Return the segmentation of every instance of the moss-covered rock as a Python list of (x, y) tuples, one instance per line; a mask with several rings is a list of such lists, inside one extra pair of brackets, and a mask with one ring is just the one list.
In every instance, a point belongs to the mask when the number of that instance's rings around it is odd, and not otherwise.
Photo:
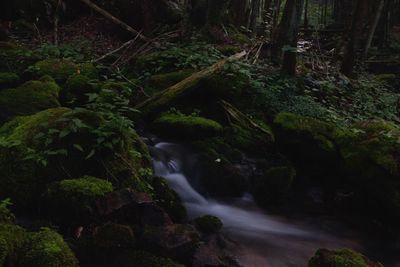
[(316, 253), (310, 260), (308, 266), (311, 267), (345, 267), (343, 266), (350, 267), (383, 267), (383, 265), (378, 262), (373, 262), (363, 255), (349, 249), (345, 249), (334, 251), (323, 249), (319, 249)]
[(80, 106), (86, 103), (89, 98), (87, 94), (93, 93), (97, 92), (90, 82), (91, 81), (87, 76), (80, 74), (74, 74), (69, 77), (64, 87), (60, 93), (60, 99), (63, 104), (69, 106)]
[(28, 233), (22, 228), (18, 226), (10, 224), (0, 224), (0, 264), (3, 257), (3, 262), (6, 258), (11, 264), (11, 266), (16, 266), (16, 264), (19, 259), (20, 251), (21, 247), (25, 244)]
[(63, 237), (54, 231), (46, 228), (43, 228), (40, 232), (31, 234), (21, 251), (21, 257), (18, 261), (20, 266), (43, 267), (78, 267), (79, 263), (71, 250), (68, 246), (63, 239)]
[(96, 66), (91, 63), (80, 63), (82, 64), (78, 64), (78, 73), (87, 77), (92, 80), (95, 80), (99, 78), (99, 71), (96, 67)]
[(60, 88), (54, 82), (40, 81), (29, 81), (17, 88), (13, 89), (7, 89), (0, 91), (0, 121), (4, 121), (14, 116), (29, 115), (43, 110), (60, 106), (59, 99), (58, 101)]
[(54, 220), (61, 223), (68, 224), (72, 222), (77, 223), (82, 223), (86, 222), (95, 216), (95, 201), (108, 193), (113, 191), (113, 187), (111, 182), (93, 177), (87, 176), (81, 177), (83, 178), (75, 179), (65, 180), (51, 184), (48, 188), (47, 193), (47, 205), (49, 209), (49, 216)]
[(160, 177), (154, 177), (152, 183), (154, 190), (154, 199), (158, 205), (164, 209), (169, 215), (173, 221), (177, 223), (181, 223), (186, 220), (187, 216), (186, 208), (184, 207), (180, 198), (178, 194), (174, 190), (170, 188), (167, 182), (164, 178)]
[(206, 216), (199, 217), (194, 220), (195, 226), (202, 232), (206, 234), (209, 234), (217, 232), (222, 229), (223, 225), (222, 221), (217, 217), (209, 215), (204, 215)]
[(71, 75), (76, 74), (80, 72), (78, 65), (68, 60), (64, 59), (46, 59), (36, 63), (33, 67), (29, 69), (33, 76), (37, 78), (45, 75), (49, 75), (54, 78), (57, 82), (64, 83)]
[(217, 122), (209, 119), (194, 115), (186, 115), (179, 113), (171, 113), (166, 113), (154, 121), (153, 126), (155, 131), (160, 134), (164, 136), (177, 138), (190, 139), (194, 140), (199, 139), (216, 136), (221, 134), (223, 129), (221, 125)]
[(41, 58), (31, 50), (27, 48), (15, 45), (15, 44), (4, 42), (0, 42), (0, 59), (1, 57), (0, 66), (0, 72), (12, 72), (17, 74), (22, 75), (25, 70), (30, 66), (39, 60)]
[(332, 124), (320, 121), (312, 118), (290, 113), (280, 113), (275, 117), (274, 124), (274, 131), (276, 138), (278, 149), (293, 162), (301, 175), (304, 173), (312, 180), (318, 181), (326, 177), (327, 179), (335, 176), (341, 176), (337, 173), (342, 170), (342, 162), (339, 155), (336, 141), (337, 137), (344, 134), (343, 130)]
[(0, 128), (1, 143), (0, 150), (0, 195), (9, 197), (18, 205), (34, 205), (45, 189), (45, 185), (50, 182), (88, 175), (110, 180), (116, 188), (131, 187), (138, 191), (149, 191), (148, 179), (146, 170), (151, 166), (151, 161), (147, 147), (132, 129), (123, 127), (117, 122), (107, 120), (97, 113), (82, 109), (70, 110), (65, 107), (43, 111), (31, 116), (16, 118)]
[(253, 189), (253, 194), (255, 198), (258, 203), (264, 206), (279, 204), (284, 200), (290, 190), (293, 183), (296, 172), (292, 167), (288, 166), (279, 166), (267, 170), (263, 175), (259, 175), (255, 177), (252, 185)]
[(20, 78), (16, 73), (8, 72), (1, 72), (0, 75), (0, 89), (9, 88), (11, 88), (17, 85), (20, 80)]

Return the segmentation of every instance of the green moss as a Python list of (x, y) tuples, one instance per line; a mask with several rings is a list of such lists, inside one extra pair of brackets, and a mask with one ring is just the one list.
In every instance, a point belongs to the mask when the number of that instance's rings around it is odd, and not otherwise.
[(97, 68), (91, 63), (81, 63), (83, 64), (79, 64), (78, 67), (79, 71), (78, 71), (80, 74), (85, 76), (92, 80), (98, 79), (99, 77), (99, 72)]
[(31, 68), (34, 76), (39, 77), (46, 75), (50, 75), (52, 77), (58, 82), (64, 83), (69, 77), (74, 74), (79, 73), (79, 66), (72, 62), (64, 59), (46, 59), (38, 62)]
[(162, 207), (170, 216), (175, 223), (183, 222), (187, 217), (186, 209), (183, 205), (179, 196), (174, 190), (170, 188), (167, 182), (164, 178), (160, 177), (154, 177), (153, 180), (152, 185), (154, 189), (154, 199), (158, 205)]
[(9, 88), (16, 86), (20, 80), (20, 78), (16, 73), (8, 72), (1, 72), (0, 75), (0, 89)]
[(43, 267), (75, 267), (80, 266), (78, 262), (72, 251), (64, 241), (62, 236), (52, 230), (46, 228), (39, 231), (41, 232), (31, 234), (28, 240), (24, 246), (21, 253), (21, 257), (19, 261), (20, 266)]
[(113, 191), (113, 187), (111, 182), (93, 177), (87, 176), (81, 177), (83, 178), (75, 179), (65, 180), (51, 184), (48, 188), (47, 193), (48, 206), (50, 210), (50, 216), (59, 222), (70, 223), (71, 221), (78, 222), (84, 222), (94, 216), (95, 201), (108, 193)]
[(87, 76), (80, 74), (74, 74), (69, 77), (64, 87), (61, 91), (60, 96), (62, 103), (66, 105), (81, 105), (85, 104), (88, 100), (87, 94), (96, 92), (94, 87), (90, 84), (90, 80)]
[(219, 123), (212, 120), (197, 116), (187, 115), (182, 114), (166, 113), (154, 121), (154, 127), (157, 132), (163, 135), (172, 137), (190, 139), (200, 139), (220, 135), (223, 129)]
[(379, 263), (373, 262), (371, 261), (363, 255), (349, 249), (344, 249), (335, 251), (331, 251), (324, 249), (320, 249), (316, 252), (315, 256), (310, 259), (308, 266), (311, 267), (345, 267), (343, 266), (350, 267), (383, 267), (383, 265)]
[[(64, 108), (60, 108), (43, 111), (31, 116), (19, 117), (0, 127), (0, 135), (2, 139), (0, 150), (0, 195), (10, 197), (17, 206), (24, 205), (35, 205), (45, 189), (45, 185), (50, 182), (88, 175), (110, 180), (116, 188), (131, 187), (138, 191), (150, 191), (148, 177), (142, 173), (151, 166), (151, 161), (147, 147), (133, 130), (121, 127), (119, 122), (105, 120), (100, 114), (83, 109), (71, 110)], [(103, 142), (99, 145), (99, 137)]]
[(15, 222), (15, 217), (10, 211), (7, 206), (8, 206), (9, 202), (9, 200), (3, 200), (5, 201), (0, 201), (0, 224), (11, 224)]
[(4, 240), (5, 239), (0, 237), (0, 266), (4, 266), (5, 261), (8, 253), (7, 248), (7, 242)]
[(33, 114), (42, 110), (60, 106), (58, 99), (60, 89), (54, 82), (29, 81), (17, 88), (13, 89), (7, 89), (0, 91), (0, 112), (1, 110), (0, 120), (6, 120), (14, 116), (27, 115)]
[(15, 44), (4, 42), (0, 42), (0, 59), (1, 57), (0, 66), (0, 72), (12, 72), (20, 75), (30, 66), (39, 60), (38, 55), (31, 50), (27, 48), (15, 45)]
[(18, 226), (10, 224), (0, 224), (0, 264), (3, 256), (3, 260), (7, 257), (12, 266), (15, 266), (17, 261), (19, 258), (19, 253), (21, 248), (24, 244), (28, 235), (26, 231), (22, 228)]
[(256, 176), (253, 182), (253, 194), (258, 203), (264, 206), (274, 205), (279, 204), (283, 201), (288, 194), (290, 190), (297, 172), (292, 167), (288, 166), (280, 166), (278, 167), (274, 167), (265, 171), (264, 175)]
[(188, 69), (189, 70), (183, 70), (167, 73), (154, 75), (150, 77), (149, 84), (150, 86), (159, 90), (163, 90), (183, 80), (193, 74), (196, 71), (192, 70)]
[(194, 222), (196, 226), (200, 231), (204, 233), (209, 234), (217, 232), (222, 229), (223, 225), (223, 224), (219, 218), (214, 216), (208, 215), (204, 215), (206, 216), (199, 217), (194, 220)]

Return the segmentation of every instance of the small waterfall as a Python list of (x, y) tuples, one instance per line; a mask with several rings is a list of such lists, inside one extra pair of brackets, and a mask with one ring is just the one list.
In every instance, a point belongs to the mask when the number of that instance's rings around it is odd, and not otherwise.
[[(170, 185), (180, 196), (188, 211), (190, 218), (205, 215), (213, 215), (219, 217), (223, 222), (224, 226), (223, 231), (238, 242), (241, 246), (236, 255), (243, 266), (248, 267), (292, 267), (307, 266), (308, 259), (313, 255), (318, 248), (336, 249), (346, 247), (362, 251), (362, 247), (359, 243), (360, 236), (352, 232), (339, 238), (334, 237), (310, 226), (306, 227), (304, 222), (289, 222), (281, 218), (269, 215), (257, 206), (250, 194), (245, 194), (241, 199), (231, 199), (229, 202), (206, 198), (191, 185), (197, 182), (196, 158), (181, 146), (176, 144), (160, 142), (151, 148), (155, 175), (165, 177)], [(398, 266), (398, 256), (395, 264), (390, 266)]]

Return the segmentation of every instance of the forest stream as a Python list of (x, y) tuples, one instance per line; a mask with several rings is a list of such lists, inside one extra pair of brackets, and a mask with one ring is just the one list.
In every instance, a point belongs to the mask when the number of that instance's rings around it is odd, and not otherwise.
[(338, 249), (342, 247), (347, 247), (361, 251), (368, 250), (368, 256), (377, 257), (388, 266), (400, 267), (400, 254), (392, 247), (387, 254), (388, 249), (381, 240), (378, 246), (375, 239), (375, 249), (367, 249), (368, 238), (353, 231), (345, 230), (340, 235), (337, 231), (335, 236), (315, 226), (306, 225), (305, 221), (286, 220), (280, 217), (268, 215), (265, 211), (259, 208), (248, 192), (240, 198), (225, 200), (206, 198), (196, 190), (192, 184), (196, 185), (198, 176), (198, 164), (196, 155), (181, 145), (172, 143), (160, 142), (151, 148), (155, 174), (166, 178), (172, 188), (178, 193), (187, 209), (190, 218), (206, 215), (218, 216), (224, 223), (224, 233), (238, 243), (238, 250), (231, 252), (236, 255), (240, 263), (247, 267), (263, 266), (268, 267), (285, 267), (306, 266), (309, 258), (319, 248)]

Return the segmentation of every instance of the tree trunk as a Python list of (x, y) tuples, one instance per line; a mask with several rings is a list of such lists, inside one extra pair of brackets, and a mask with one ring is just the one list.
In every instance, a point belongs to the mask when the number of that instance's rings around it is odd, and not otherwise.
[(276, 51), (278, 57), (281, 58), (282, 53), (282, 49), (284, 50), (283, 55), (283, 59), (281, 71), (282, 75), (295, 75), (296, 63), (296, 53), (298, 37), (299, 28), (301, 20), (303, 9), (304, 4), (304, 0), (287, 0), (285, 7), (284, 12), (279, 28), (279, 32), (278, 37), (276, 43)]
[(370, 29), (364, 50), (364, 56), (367, 56), (369, 50), (377, 27), (384, 7), (385, 1), (386, 0), (380, 0), (378, 8), (376, 11), (375, 17), (372, 25), (370, 28)]

